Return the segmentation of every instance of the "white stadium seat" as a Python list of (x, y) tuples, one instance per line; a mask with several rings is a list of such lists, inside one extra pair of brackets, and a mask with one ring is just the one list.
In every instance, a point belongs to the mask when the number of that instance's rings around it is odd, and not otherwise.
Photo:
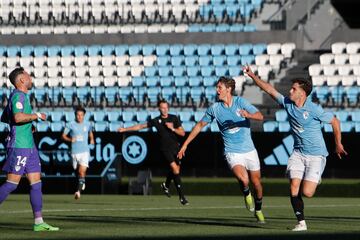
[(332, 53), (335, 54), (340, 54), (345, 53), (347, 44), (344, 42), (336, 42), (338, 43), (333, 43), (331, 46)]

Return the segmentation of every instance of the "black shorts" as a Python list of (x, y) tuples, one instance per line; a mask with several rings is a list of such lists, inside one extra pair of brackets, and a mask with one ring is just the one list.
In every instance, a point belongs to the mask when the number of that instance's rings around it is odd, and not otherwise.
[(178, 151), (174, 150), (172, 151), (163, 151), (161, 152), (164, 159), (166, 161), (169, 163), (174, 162), (175, 160), (176, 164), (180, 165), (181, 163), (181, 162), (177, 157), (177, 155)]

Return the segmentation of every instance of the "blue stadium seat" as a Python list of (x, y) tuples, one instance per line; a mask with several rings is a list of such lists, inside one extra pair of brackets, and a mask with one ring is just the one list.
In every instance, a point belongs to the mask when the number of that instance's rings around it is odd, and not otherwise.
[(157, 61), (156, 61), (158, 66), (166, 66), (170, 65), (170, 58), (171, 60), (170, 56), (164, 55), (166, 56), (159, 56), (157, 57)]
[(36, 126), (36, 130), (39, 132), (47, 132), (50, 128), (50, 122), (46, 121), (41, 121), (43, 122), (37, 122)]
[(101, 51), (102, 49), (101, 45), (92, 45), (88, 47), (88, 56), (97, 56), (101, 55)]
[(189, 86), (192, 87), (196, 87), (202, 85), (202, 77), (197, 76), (193, 76), (188, 78), (189, 80)]
[(222, 4), (217, 4), (213, 5), (213, 14), (217, 20), (222, 20), (225, 16), (226, 5)]
[(177, 56), (182, 55), (183, 47), (183, 45), (181, 44), (173, 44), (175, 45), (171, 45), (170, 48), (170, 55), (173, 56)]
[(149, 77), (158, 75), (158, 67), (156, 66), (152, 66), (144, 68), (144, 72), (146, 77)]
[(119, 96), (122, 102), (128, 102), (132, 95), (132, 87), (120, 87), (119, 90)]
[(252, 48), (253, 48), (252, 44), (248, 43), (246, 44), (240, 44), (239, 47), (239, 51), (240, 55), (250, 55), (252, 52)]
[(338, 119), (342, 122), (346, 122), (349, 116), (349, 112), (347, 111), (337, 111), (333, 113), (336, 115), (337, 119)]
[(203, 56), (207, 55), (211, 55), (210, 48), (211, 50), (211, 45), (209, 44), (200, 44), (199, 46), (198, 44), (197, 51), (198, 55)]
[(231, 24), (229, 31), (232, 32), (242, 32), (244, 28), (244, 25), (242, 24), (233, 24), (232, 26)]
[(59, 56), (61, 51), (61, 46), (56, 45), (54, 46), (49, 46), (47, 50), (47, 53), (48, 57), (52, 57)]
[(92, 113), (94, 121), (96, 122), (105, 121), (106, 119), (105, 120), (106, 116), (106, 112), (104, 111), (93, 111)]
[(104, 121), (100, 122), (95, 122), (94, 124), (94, 128), (95, 132), (103, 132), (107, 131), (108, 127), (108, 122)]
[(113, 121), (115, 122), (111, 122), (107, 125), (109, 126), (109, 131), (112, 132), (117, 132), (118, 128), (123, 127), (123, 122), (119, 121)]
[(214, 87), (217, 81), (217, 77), (213, 76), (209, 76), (207, 77), (203, 77), (203, 83), (205, 87)]
[(159, 56), (169, 55), (169, 51), (170, 47), (169, 44), (160, 44), (156, 46), (156, 55)]
[(115, 101), (117, 94), (118, 96), (118, 87), (106, 87), (105, 90), (105, 96), (106, 100), (108, 103), (108, 105), (113, 106), (114, 103), (115, 105)]
[(253, 55), (242, 55), (241, 58), (241, 65), (250, 65), (255, 63), (255, 56)]
[(197, 104), (201, 103), (204, 91), (204, 88), (202, 87), (192, 87), (190, 90), (190, 96), (195, 103)]
[(135, 116), (135, 112), (133, 111), (123, 111), (122, 114), (122, 121), (126, 122), (133, 121)]
[(353, 111), (349, 114), (351, 114), (351, 120), (354, 122), (360, 122), (360, 111), (358, 110), (354, 111)]
[(216, 97), (217, 95), (215, 87), (211, 87), (213, 86), (209, 87), (206, 87), (205, 90), (205, 97), (209, 103), (214, 103), (216, 101)]
[(189, 87), (177, 87), (175, 91), (176, 91), (176, 97), (179, 101), (180, 103), (184, 104), (186, 103), (190, 93), (190, 91)]
[(172, 56), (171, 59), (171, 65), (174, 66), (179, 66), (184, 65), (184, 56)]
[(91, 98), (95, 101), (95, 104), (99, 104), (101, 102), (101, 98), (104, 96), (105, 92), (105, 88), (100, 86), (101, 87), (97, 87), (91, 88), (90, 89)]
[(0, 56), (5, 56), (6, 51), (7, 47), (5, 46), (0, 45)]
[(354, 123), (352, 122), (342, 122), (344, 121), (340, 122), (341, 133), (342, 132), (352, 132), (352, 131), (354, 127)]
[(279, 123), (278, 121), (278, 126), (279, 132), (289, 132), (290, 130), (290, 125), (288, 121), (280, 121)]
[(137, 87), (144, 86), (145, 82), (145, 77), (141, 76), (137, 77), (133, 77), (131, 81), (131, 83), (133, 87)]
[(174, 78), (171, 76), (166, 76), (164, 77), (160, 77), (160, 86), (163, 87), (168, 87), (173, 85), (174, 83)]
[(144, 103), (144, 99), (146, 91), (147, 91), (146, 87), (137, 87), (139, 88), (134, 88), (133, 91), (133, 96), (136, 102), (137, 103), (141, 105)]
[(354, 123), (355, 125), (355, 132), (359, 133), (360, 131), (360, 122), (356, 122)]
[(4, 123), (0, 122), (0, 131), (3, 132), (8, 132), (9, 130), (9, 125)]
[(238, 76), (240, 76), (242, 73), (242, 68), (241, 70), (240, 66), (233, 66), (229, 67), (229, 76), (233, 77)]
[(136, 55), (140, 55), (142, 52), (142, 45), (138, 44), (133, 44), (135, 45), (130, 45), (129, 48), (129, 55), (131, 56)]
[(332, 125), (328, 123), (326, 123), (323, 125), (324, 131), (325, 132), (333, 132)]
[(218, 24), (217, 26), (216, 24), (215, 31), (216, 32), (229, 32), (230, 28), (230, 25), (228, 24)]
[(107, 116), (107, 117), (110, 122), (114, 122), (119, 121), (119, 116), (120, 118), (121, 112), (119, 111), (108, 111), (106, 112)]
[(159, 83), (159, 77), (155, 76), (153, 76), (149, 77), (151, 76), (145, 78), (146, 82), (146, 86), (149, 87), (154, 87), (158, 85)]
[(212, 13), (212, 5), (200, 5), (199, 11), (199, 15), (206, 21), (207, 20), (211, 17)]
[(75, 115), (73, 111), (66, 111), (65, 113), (64, 111), (65, 120), (66, 122), (70, 122), (75, 120)]
[(188, 32), (200, 32), (201, 30), (201, 25), (199, 24), (190, 24), (188, 28)]
[(205, 77), (212, 76), (214, 71), (214, 68), (211, 66), (203, 66), (200, 68), (201, 74), (204, 78)]
[(204, 56), (200, 56), (198, 59), (198, 61), (200, 66), (207, 66), (212, 65), (212, 56), (208, 55)]
[(173, 76), (176, 77), (184, 76), (185, 74), (185, 70), (186, 70), (185, 66), (176, 66), (178, 67), (173, 67), (172, 72)]
[(125, 45), (119, 45), (115, 46), (115, 55), (118, 56), (122, 56), (127, 54), (128, 52), (128, 45), (127, 45), (123, 44)]
[(63, 111), (51, 111), (49, 114), (52, 122), (58, 122), (63, 120)]
[(246, 26), (245, 24), (243, 31), (246, 32), (255, 32), (256, 30), (256, 26), (252, 24), (247, 24)]
[(264, 132), (273, 132), (277, 131), (278, 123), (279, 122), (273, 121), (268, 121), (264, 123), (263, 122), (263, 126)]
[(265, 54), (267, 50), (267, 44), (263, 43), (257, 43), (259, 44), (254, 44), (253, 47), (253, 54), (256, 55)]
[(197, 123), (198, 122), (203, 118), (205, 114), (205, 110), (199, 111), (198, 109), (195, 113), (194, 111), (194, 119)]
[(156, 48), (154, 44), (146, 44), (142, 46), (142, 52), (144, 56), (152, 55), (155, 54), (155, 50)]
[(123, 125), (124, 128), (127, 128), (135, 125), (139, 123), (135, 121), (130, 121), (128, 122), (124, 122)]
[(47, 88), (35, 88), (34, 91), (34, 96), (37, 102), (42, 103), (44, 103), (46, 94), (47, 94), (48, 90)]
[(211, 45), (211, 55), (215, 56), (222, 55), (225, 53), (225, 48), (224, 44), (213, 44), (215, 45)]
[(136, 114), (136, 120), (140, 122), (145, 122), (147, 121), (149, 116), (147, 111), (137, 111)]
[(196, 56), (190, 55), (192, 56), (186, 56), (184, 61), (186, 66), (194, 66), (198, 64), (198, 57)]
[(115, 46), (113, 45), (104, 45), (102, 46), (101, 47), (101, 55), (104, 56), (110, 56), (114, 54), (114, 52)]
[[(20, 53), (21, 57), (30, 57), (33, 53), (34, 47), (31, 45), (24, 45), (26, 46), (22, 46), (20, 50)], [(2, 56), (1, 53), (0, 56)]]
[(75, 57), (79, 56), (83, 56), (87, 54), (87, 46), (85, 45), (77, 45), (79, 46), (75, 46), (74, 49), (74, 53)]
[(172, 103), (173, 98), (175, 93), (175, 88), (173, 87), (163, 87), (161, 91), (161, 95), (163, 99), (170, 103)]
[(216, 66), (215, 69), (215, 75), (220, 77), (221, 76), (227, 76), (229, 75), (228, 70), (228, 68), (223, 66)]
[(294, 139), (292, 135), (290, 135), (286, 137), (282, 140), (284, 147), (285, 145), (285, 149), (286, 149), (288, 154), (290, 155), (293, 151)]
[(359, 91), (359, 87), (357, 86), (351, 86), (346, 88), (345, 87), (346, 96), (348, 100), (349, 104), (354, 105), (356, 105), (358, 103)]
[(281, 121), (288, 121), (288, 115), (286, 111), (282, 109), (283, 110), (279, 110), (275, 112), (275, 117), (276, 121), (280, 122)]
[[(171, 70), (172, 70), (171, 66), (161, 66), (159, 67), (158, 68), (158, 73), (160, 77), (172, 76), (171, 75)], [(176, 68), (180, 68), (180, 66), (178, 67), (174, 67)]]
[(226, 7), (226, 13), (228, 17), (232, 20), (236, 20), (238, 17), (240, 12), (240, 8), (239, 4), (227, 4)]
[(157, 104), (157, 103), (159, 99), (160, 90), (162, 90), (158, 87), (149, 87), (147, 90), (147, 96), (150, 102), (150, 104), (154, 105)]
[(220, 132), (219, 127), (216, 121), (212, 121), (214, 122), (211, 122), (210, 127), (211, 132)]
[(331, 97), (336, 104), (341, 104), (343, 101), (343, 99), (345, 91), (343, 86), (334, 86), (336, 87), (332, 87), (330, 88), (331, 96)]
[(194, 77), (199, 75), (200, 68), (198, 67), (200, 66), (190, 66), (186, 68), (186, 75), (189, 77)]
[(263, 5), (264, 0), (251, 0), (251, 4), (253, 5), (255, 9), (261, 9), (262, 7), (262, 3)]
[(225, 54), (228, 56), (232, 56), (236, 55), (236, 57), (239, 53), (239, 45), (235, 44), (227, 44), (229, 45), (225, 45)]
[[(74, 47), (71, 45), (64, 45), (66, 46), (62, 46), (60, 52), (61, 56), (64, 57), (70, 56), (74, 54), (73, 53)], [(35, 54), (35, 48), (34, 50), (34, 56)]]
[(201, 26), (200, 29), (201, 32), (215, 32), (216, 30), (216, 25), (214, 24), (205, 24)]
[(227, 58), (227, 65), (232, 66), (240, 67), (240, 62), (241, 56), (235, 55), (228, 55)]
[(197, 54), (197, 45), (193, 44), (186, 44), (188, 45), (184, 45), (184, 55), (187, 56), (192, 56)]
[(240, 7), (240, 13), (243, 17), (248, 19), (249, 17), (250, 19), (252, 12), (253, 14), (254, 8), (251, 4), (241, 4)]
[(19, 52), (20, 54), (20, 50), (19, 46), (9, 46), (7, 49), (7, 57), (15, 57), (20, 55)]
[(227, 56), (222, 55), (220, 56), (213, 56), (213, 65), (218, 66), (223, 66), (225, 65), (226, 57)]
[(73, 102), (73, 98), (76, 92), (76, 88), (74, 87), (65, 87), (67, 88), (62, 88), (62, 95), (63, 97), (66, 102), (67, 103), (71, 103)]
[(329, 93), (329, 88), (326, 86), (319, 86), (321, 87), (316, 87), (315, 89), (316, 97), (319, 99), (320, 103), (324, 104), (328, 101)]
[(83, 87), (79, 88), (76, 88), (76, 95), (79, 99), (82, 102), (86, 102), (86, 101), (88, 98), (90, 94), (90, 87)]
[(187, 132), (191, 132), (192, 128), (195, 126), (195, 122), (191, 121), (184, 121), (183, 123), (182, 121), (182, 126), (186, 133)]
[(50, 125), (50, 130), (53, 132), (63, 132), (65, 125), (63, 121), (54, 121), (56, 122), (51, 122)]
[(34, 57), (38, 57), (45, 56), (47, 52), (47, 48), (46, 46), (38, 45), (40, 46), (35, 46), (34, 49)]
[(185, 76), (180, 76), (178, 77), (174, 77), (174, 82), (176, 87), (182, 87), (187, 85), (188, 83), (188, 78)]
[(193, 117), (193, 113), (190, 111), (179, 111), (178, 113), (179, 117), (182, 122), (187, 121), (191, 121)]

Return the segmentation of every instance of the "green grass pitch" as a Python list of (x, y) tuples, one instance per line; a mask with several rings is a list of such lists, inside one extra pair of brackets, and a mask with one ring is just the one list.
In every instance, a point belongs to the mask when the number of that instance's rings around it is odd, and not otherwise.
[(176, 195), (169, 198), (161, 195), (147, 196), (107, 195), (89, 195), (83, 194), (79, 201), (75, 201), (72, 195), (44, 195), (44, 218), (48, 223), (61, 228), (60, 232), (43, 232), (37, 233), (32, 231), (33, 220), (28, 195), (15, 195), (10, 196), (0, 207), (0, 239), (205, 239), (328, 239), (360, 239), (360, 200), (356, 198), (325, 198), (317, 197), (310, 199), (305, 199), (305, 212), (309, 229), (307, 232), (295, 233), (287, 230), (295, 225), (296, 221), (287, 197), (264, 197), (263, 209), (267, 222), (264, 226), (257, 224), (252, 214), (246, 210), (241, 196), (188, 196), (190, 206), (181, 206)]

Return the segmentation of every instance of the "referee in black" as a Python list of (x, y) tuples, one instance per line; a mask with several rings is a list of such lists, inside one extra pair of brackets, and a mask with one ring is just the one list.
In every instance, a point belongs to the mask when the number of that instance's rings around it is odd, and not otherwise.
[(160, 112), (160, 116), (154, 118), (143, 124), (138, 124), (130, 127), (117, 129), (119, 132), (136, 131), (146, 128), (155, 127), (160, 138), (160, 150), (162, 154), (164, 159), (169, 162), (170, 169), (165, 182), (161, 184), (161, 188), (168, 197), (170, 197), (169, 187), (173, 179), (174, 183), (179, 196), (180, 202), (183, 205), (188, 205), (189, 203), (185, 197), (182, 191), (180, 173), (180, 161), (177, 157), (177, 154), (180, 149), (180, 144), (177, 136), (185, 137), (185, 132), (182, 126), (179, 118), (175, 115), (169, 113), (169, 106), (168, 102), (164, 100), (160, 100), (158, 103), (158, 107)]

